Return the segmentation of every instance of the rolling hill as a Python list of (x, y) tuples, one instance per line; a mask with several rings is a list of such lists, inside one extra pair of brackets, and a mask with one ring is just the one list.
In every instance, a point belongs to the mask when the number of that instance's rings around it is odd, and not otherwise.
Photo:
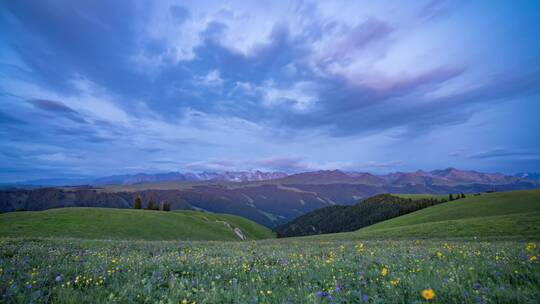
[(528, 190), (526, 191), (517, 191), (493, 193), (485, 193), (441, 204), (369, 226), (353, 232), (336, 234), (330, 234), (317, 237), (335, 239), (391, 238), (437, 238), (460, 237), (511, 237), (540, 238), (540, 190)]
[(96, 239), (133, 239), (156, 240), (241, 240), (242, 235), (248, 240), (272, 238), (273, 234), (270, 230), (254, 222), (237, 216), (225, 214), (206, 213), (195, 211), (183, 211), (165, 212), (141, 210), (105, 208), (61, 208), (35, 212), (16, 212), (0, 214), (0, 237), (62, 237)]
[[(185, 174), (185, 180), (175, 180), (181, 178), (180, 173), (174, 173), (155, 175), (148, 179), (138, 179), (142, 176), (129, 176), (124, 180), (116, 180), (119, 184), (103, 186), (85, 186), (38, 188), (6, 188), (0, 191), (0, 212), (8, 212), (20, 210), (33, 211), (67, 207), (86, 207), (131, 208), (133, 202), (136, 197), (141, 197), (144, 205), (152, 198), (156, 202), (165, 201), (171, 204), (172, 210), (202, 210), (210, 212), (233, 214), (247, 218), (267, 227), (276, 227), (314, 210), (335, 205), (353, 205), (366, 198), (383, 193), (441, 194), (456, 193), (475, 193), (493, 190), (504, 191), (538, 188), (540, 184), (536, 181), (515, 177), (449, 168), (427, 172), (421, 170), (407, 173), (399, 172), (380, 176), (359, 172), (344, 172), (337, 170), (328, 170), (298, 173), (281, 178), (279, 173), (247, 172), (223, 173), (221, 177), (208, 173), (198, 175), (198, 178), (212, 180), (194, 181)], [(116, 179), (107, 179), (109, 183)], [(130, 185), (132, 179), (137, 182)]]
[(275, 228), (274, 229), (278, 237), (289, 237), (341, 232), (352, 231), (389, 219), (393, 218), (444, 202), (445, 200), (426, 197), (412, 199), (386, 194), (381, 194), (369, 198), (354, 205), (350, 206), (333, 206), (315, 210), (297, 218), (290, 222)]

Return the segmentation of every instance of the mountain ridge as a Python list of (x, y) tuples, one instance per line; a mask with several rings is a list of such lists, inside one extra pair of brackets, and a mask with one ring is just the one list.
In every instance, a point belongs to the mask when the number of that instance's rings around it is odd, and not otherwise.
[(172, 181), (177, 182), (250, 182), (278, 180), (282, 183), (319, 184), (342, 183), (359, 183), (373, 185), (409, 185), (420, 184), (453, 185), (477, 183), (486, 184), (503, 184), (524, 181), (539, 181), (538, 174), (531, 173), (527, 174), (506, 175), (502, 173), (486, 173), (473, 170), (465, 170), (449, 167), (450, 168), (427, 171), (419, 170), (412, 172), (393, 172), (379, 175), (360, 171), (322, 170), (301, 172), (289, 174), (281, 171), (263, 171), (259, 170), (241, 171), (206, 172), (180, 172), (174, 171), (163, 173), (141, 173), (109, 176), (93, 178), (55, 179), (40, 179), (14, 183), (4, 184), (6, 186), (22, 187), (27, 186), (67, 186), (90, 185), (95, 186), (118, 185), (132, 185)]

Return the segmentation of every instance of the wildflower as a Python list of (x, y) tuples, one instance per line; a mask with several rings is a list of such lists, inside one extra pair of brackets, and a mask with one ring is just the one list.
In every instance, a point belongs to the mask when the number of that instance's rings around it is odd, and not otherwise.
[(329, 295), (327, 292), (321, 291), (317, 291), (316, 296), (321, 298), (326, 297), (330, 296)]
[(362, 301), (366, 302), (369, 301), (369, 296), (367, 294), (363, 294), (365, 295), (362, 295)]
[(188, 300), (186, 299), (184, 299), (179, 303), (184, 304), (188, 304)]
[(55, 277), (55, 282), (57, 282), (58, 283), (62, 281), (62, 277), (59, 275)]
[(381, 274), (382, 276), (386, 276), (388, 273), (388, 268), (384, 266), (383, 267), (381, 270)]
[(429, 288), (430, 289), (425, 289), (421, 292), (421, 296), (426, 300), (431, 300), (435, 298), (436, 294), (433, 289)]
[(535, 256), (531, 256), (529, 259), (530, 262), (533, 262), (537, 260), (537, 256), (533, 255)]
[(537, 248), (537, 244), (533, 242), (529, 242), (528, 244), (527, 242), (526, 249), (528, 251), (532, 251)]
[(271, 290), (267, 290), (267, 292), (266, 292), (269, 296), (270, 294), (271, 296), (272, 292)]
[(398, 283), (399, 285), (400, 280), (399, 278), (395, 278), (390, 281), (391, 285), (396, 286)]
[(364, 244), (362, 243), (358, 243), (355, 247), (355, 248), (358, 253), (362, 253), (364, 250)]

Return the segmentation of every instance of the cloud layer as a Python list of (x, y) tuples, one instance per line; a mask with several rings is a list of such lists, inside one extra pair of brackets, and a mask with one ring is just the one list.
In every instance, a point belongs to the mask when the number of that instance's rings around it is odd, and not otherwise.
[[(142, 171), (262, 169), (299, 170), (334, 167), (363, 170), (410, 169), (457, 166), (496, 171), (540, 170), (539, 162), (516, 153), (498, 153), (496, 149), (523, 151), (540, 148), (538, 133), (533, 131), (540, 123), (531, 113), (540, 112), (540, 21), (540, 9), (535, 0), (518, 4), (429, 1), (352, 4), (346, 1), (318, 2), (303, 1), (262, 3), (236, 1), (220, 3), (200, 1), (193, 3), (130, 1), (38, 1), (11, 1), (0, 6), (0, 91), (0, 142), (1, 180), (80, 175), (85, 176)], [(505, 126), (520, 136), (510, 135)]]

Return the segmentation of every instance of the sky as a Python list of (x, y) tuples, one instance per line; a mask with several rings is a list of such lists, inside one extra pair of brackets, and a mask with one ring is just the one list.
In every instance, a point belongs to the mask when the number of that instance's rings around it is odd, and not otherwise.
[(9, 0), (0, 2), (0, 182), (47, 178), (84, 177), (142, 172), (256, 170), (293, 172), (326, 169), (379, 172), (429, 170), (449, 167), (508, 173), (540, 171), (540, 1), (527, 1), (215, 1), (53, 1)]

